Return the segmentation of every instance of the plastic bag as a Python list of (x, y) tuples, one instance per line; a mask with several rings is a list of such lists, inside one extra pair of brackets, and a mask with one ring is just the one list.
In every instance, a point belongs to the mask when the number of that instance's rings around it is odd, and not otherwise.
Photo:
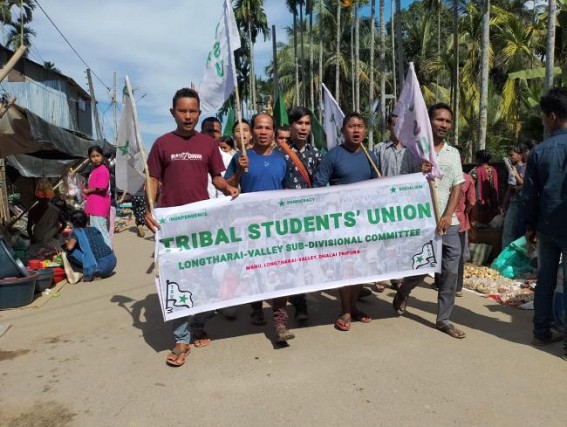
[(37, 198), (44, 199), (52, 199), (54, 196), (54, 192), (53, 187), (50, 181), (47, 178), (43, 177), (37, 181), (34, 194)]
[(525, 237), (521, 237), (510, 244), (504, 249), (492, 263), (491, 267), (496, 270), (505, 277), (510, 278), (520, 278), (525, 274), (533, 272), (534, 268), (530, 263), (530, 259), (528, 255), (527, 246)]

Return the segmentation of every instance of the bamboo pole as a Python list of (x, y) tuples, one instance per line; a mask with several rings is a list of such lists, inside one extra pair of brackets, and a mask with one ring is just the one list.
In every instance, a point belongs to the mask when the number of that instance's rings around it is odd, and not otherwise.
[(0, 82), (4, 79), (13, 68), (22, 56), (23, 56), (27, 49), (27, 47), (23, 45), (21, 45), (14, 53), (13, 55), (3, 68), (0, 71)]
[[(434, 209), (434, 212), (437, 228), (439, 228), (440, 222), (441, 217), (439, 209), (437, 193), (436, 188), (435, 181), (436, 180), (432, 179), (427, 179), (429, 186), (431, 195)], [(446, 234), (445, 233), (445, 232), (440, 233), (440, 235)]]
[(146, 179), (146, 195), (148, 198), (148, 202), (151, 210), (155, 209), (154, 208), (154, 202), (153, 197), (150, 197), (150, 180), (149, 171), (147, 163), (147, 155), (140, 136), (139, 130), (139, 126), (137, 114), (137, 110), (135, 100), (129, 79), (126, 74), (125, 80), (127, 91), (132, 103), (134, 128), (136, 139), (136, 143), (140, 152), (142, 159), (144, 167), (144, 172)]
[(361, 145), (362, 149), (368, 160), (372, 168), (375, 172), (380, 179), (382, 176), (377, 166), (373, 160), (370, 154), (364, 145), (364, 143), (361, 143)]

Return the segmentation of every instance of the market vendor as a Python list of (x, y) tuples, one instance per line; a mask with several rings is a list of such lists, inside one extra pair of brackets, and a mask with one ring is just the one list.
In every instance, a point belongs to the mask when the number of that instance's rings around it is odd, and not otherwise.
[(37, 204), (31, 208), (28, 214), (27, 232), (32, 244), (41, 247), (59, 247), (59, 235), (66, 227), (66, 223), (63, 212), (60, 207), (61, 203), (65, 206), (64, 202), (59, 198), (53, 198), (53, 191), (49, 194), (42, 193), (42, 197), (38, 197)]

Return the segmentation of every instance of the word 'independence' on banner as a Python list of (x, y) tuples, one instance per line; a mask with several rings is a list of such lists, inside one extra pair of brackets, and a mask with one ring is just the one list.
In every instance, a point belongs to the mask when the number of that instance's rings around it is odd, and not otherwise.
[(205, 311), (283, 296), (440, 271), (441, 241), (435, 232), (436, 222), (428, 184), (421, 173), (391, 178), (378, 179), (350, 185), (310, 189), (263, 192), (240, 195), (237, 199), (214, 199), (178, 207), (155, 209), (155, 215), (161, 226), (156, 242), (160, 274), (156, 283), (165, 321)]

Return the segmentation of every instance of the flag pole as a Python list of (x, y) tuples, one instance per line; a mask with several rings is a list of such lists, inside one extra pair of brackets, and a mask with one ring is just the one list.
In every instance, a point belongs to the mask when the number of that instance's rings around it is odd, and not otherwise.
[(154, 201), (152, 197), (150, 197), (150, 180), (149, 171), (147, 163), (147, 156), (142, 142), (141, 144), (141, 140), (139, 132), (139, 125), (138, 121), (136, 104), (135, 100), (128, 76), (126, 74), (125, 79), (128, 95), (132, 103), (134, 128), (136, 141), (135, 142), (138, 146), (144, 167), (144, 172), (146, 179), (145, 191), (147, 196), (149, 205), (151, 210), (155, 209), (154, 208)]
[(435, 182), (435, 179), (429, 179), (429, 176), (427, 179), (429, 186), (432, 199), (432, 201), (434, 209), (434, 213), (437, 227), (439, 227), (440, 223), (440, 218), (441, 218), (439, 209), (438, 200)]
[[(232, 73), (235, 99), (236, 103), (236, 112), (239, 130), (241, 137), (243, 133), (242, 124), (242, 115), (236, 72), (234, 60), (234, 51), (232, 47), (231, 37), (228, 37), (227, 43), (228, 43), (230, 59), (230, 65)], [(246, 156), (246, 148), (243, 141), (242, 136), (240, 140), (241, 145), (241, 149), (242, 155)], [(225, 23), (226, 28), (229, 28), (228, 23)], [(248, 168), (245, 168), (244, 172), (248, 172)], [(229, 18), (226, 15), (225, 20)], [(230, 3), (228, 7), (232, 7)]]
[(362, 149), (368, 160), (371, 165), (372, 168), (375, 172), (377, 174), (378, 178), (381, 178), (382, 176), (377, 166), (373, 160), (370, 154), (364, 144), (365, 143), (361, 143), (361, 145)]

